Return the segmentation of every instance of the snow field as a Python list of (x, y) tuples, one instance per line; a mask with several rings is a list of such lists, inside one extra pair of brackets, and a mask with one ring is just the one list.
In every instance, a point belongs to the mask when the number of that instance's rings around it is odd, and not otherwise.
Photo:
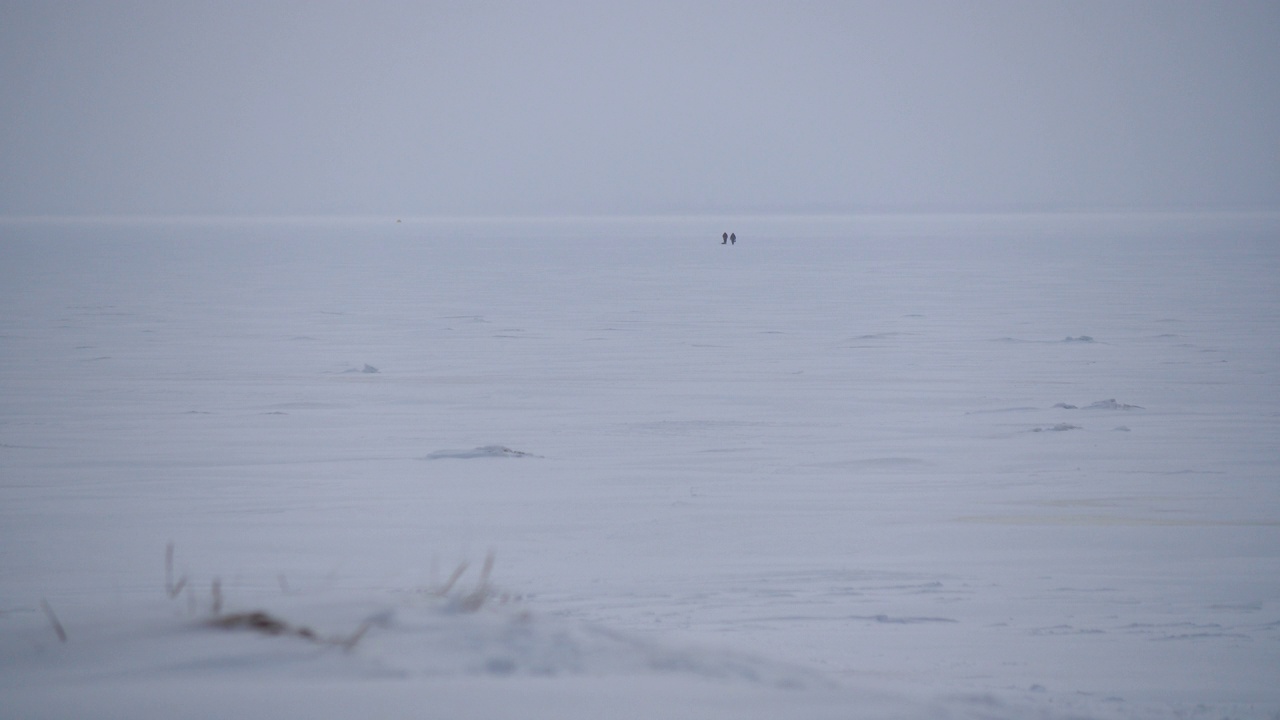
[[(1280, 710), (1280, 495), (1275, 438), (1280, 436), (1280, 224), (1272, 216), (762, 219), (721, 248), (718, 219), (493, 222), (13, 223), (2, 225), (0, 416), (0, 704), (13, 716), (184, 717), (215, 709), (248, 717), (433, 714), (437, 716), (688, 717), (1274, 717)], [(365, 631), (353, 646), (207, 627), (217, 581), (226, 613), (260, 610), (328, 639)], [(474, 613), (434, 594), (463, 561), (471, 564), (450, 595), (473, 591), (487, 553), (493, 552), (492, 592)], [(163, 555), (169, 541), (187, 588), (166, 598)], [(54, 609), (69, 638), (59, 644), (39, 601)]]

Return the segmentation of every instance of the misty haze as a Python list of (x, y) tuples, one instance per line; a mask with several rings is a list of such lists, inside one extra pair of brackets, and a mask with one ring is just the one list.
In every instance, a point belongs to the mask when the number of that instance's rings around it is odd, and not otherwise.
[(1280, 5), (1273, 2), (355, 3), (0, 2), (0, 716), (20, 718), (795, 718), (1141, 719), (1280, 718)]
[(681, 214), (944, 209), (948, 210), (1274, 208), (1280, 200), (1280, 7), (1271, 2), (655, 3), (215, 3), (2, 3), (0, 20), (0, 215), (449, 215)]

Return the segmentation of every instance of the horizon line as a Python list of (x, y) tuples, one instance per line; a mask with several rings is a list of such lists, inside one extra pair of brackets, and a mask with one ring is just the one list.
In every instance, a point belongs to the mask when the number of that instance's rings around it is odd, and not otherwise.
[(1280, 215), (1279, 207), (1198, 207), (1176, 208), (1161, 207), (1038, 209), (884, 209), (831, 212), (733, 212), (599, 213), (434, 214), (351, 213), (307, 214), (110, 213), (0, 215), (0, 223), (69, 223), (226, 222), (560, 222), (587, 221), (656, 221), (746, 219), (846, 220), (882, 218), (931, 217), (989, 217), (1082, 216), (1105, 217), (1140, 216), (1255, 216)]

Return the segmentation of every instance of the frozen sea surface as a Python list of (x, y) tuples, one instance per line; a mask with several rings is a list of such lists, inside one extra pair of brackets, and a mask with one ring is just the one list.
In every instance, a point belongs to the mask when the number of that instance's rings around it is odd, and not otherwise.
[(1280, 702), (1280, 216), (1174, 214), (1153, 216), (943, 216), (854, 218), (0, 222), (0, 715), (7, 717), (325, 717), (1278, 718)]

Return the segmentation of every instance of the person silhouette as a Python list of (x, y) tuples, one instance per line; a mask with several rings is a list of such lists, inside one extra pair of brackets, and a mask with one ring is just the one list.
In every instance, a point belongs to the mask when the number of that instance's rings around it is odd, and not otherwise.
[(728, 233), (723, 233), (722, 236), (722, 244), (727, 244), (728, 238)]
[(736, 233), (730, 233), (729, 239), (731, 244), (736, 244)]

